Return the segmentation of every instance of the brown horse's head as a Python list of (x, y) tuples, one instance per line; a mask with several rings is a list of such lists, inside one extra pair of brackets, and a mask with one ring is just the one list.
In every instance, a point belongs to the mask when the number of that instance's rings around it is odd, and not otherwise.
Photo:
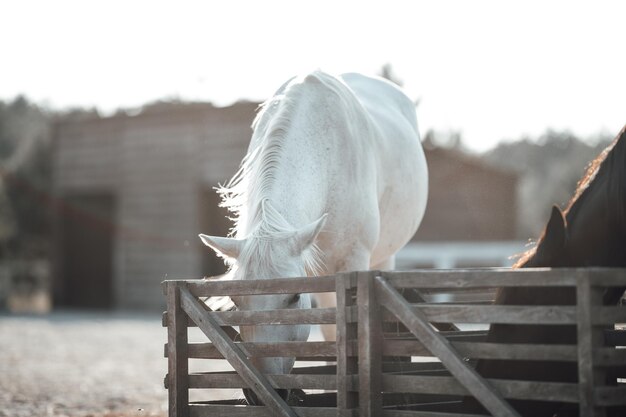
[[(577, 191), (563, 213), (557, 206), (553, 207), (550, 219), (536, 247), (524, 254), (516, 264), (517, 268), (540, 267), (626, 267), (626, 126), (612, 144), (605, 149), (592, 163), (578, 185)], [(476, 369), (483, 377), (538, 381), (577, 382), (577, 364), (571, 362), (479, 360)], [(487, 337), (489, 342), (510, 343), (576, 344), (577, 339), (576, 327), (567, 325), (557, 326), (493, 324)], [(545, 287), (543, 288), (502, 288), (497, 292), (496, 304), (523, 305), (576, 305), (576, 293), (573, 288)], [(553, 402), (545, 403), (522, 401), (511, 401), (522, 416), (540, 416), (567, 415), (567, 406)], [(624, 292), (624, 288), (614, 288), (604, 294), (605, 304), (616, 304)], [(469, 407), (476, 405), (472, 400), (468, 400)], [(568, 410), (575, 414), (577, 410)]]
[(589, 266), (610, 267), (626, 267), (626, 126), (610, 146), (605, 149), (590, 165), (586, 173), (578, 184), (577, 191), (563, 212), (554, 206), (548, 223), (536, 247), (524, 255), (516, 265), (518, 267), (581, 267)]

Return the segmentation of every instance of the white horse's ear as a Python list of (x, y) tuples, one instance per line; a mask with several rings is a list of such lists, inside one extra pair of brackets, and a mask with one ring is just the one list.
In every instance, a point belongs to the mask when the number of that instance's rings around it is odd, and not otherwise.
[(305, 226), (296, 232), (295, 241), (296, 239), (296, 252), (300, 254), (314, 243), (317, 237), (325, 225), (327, 218), (328, 214), (324, 214), (317, 220)]
[(218, 237), (199, 234), (200, 238), (204, 244), (210, 247), (218, 253), (218, 255), (223, 256), (234, 259), (238, 258), (241, 252), (244, 245), (245, 241), (232, 238)]

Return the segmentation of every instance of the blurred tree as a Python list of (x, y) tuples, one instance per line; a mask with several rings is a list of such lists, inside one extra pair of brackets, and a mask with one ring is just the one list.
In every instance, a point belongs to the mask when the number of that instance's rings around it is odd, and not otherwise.
[(587, 166), (612, 139), (607, 136), (600, 136), (584, 141), (569, 132), (560, 132), (549, 130), (535, 140), (527, 137), (508, 143), (502, 143), (481, 156), (489, 163), (501, 168), (514, 170), (520, 174), (520, 180), (518, 187), (518, 202), (520, 217), (518, 221), (518, 235), (522, 238), (538, 237), (548, 218), (552, 204), (557, 204), (562, 208), (568, 203), (576, 188), (578, 181), (584, 173)]
[(398, 77), (390, 63), (385, 63), (382, 67), (378, 75), (394, 83), (399, 86), (403, 86), (403, 80)]
[(0, 177), (0, 245), (4, 246), (17, 234), (17, 228), (15, 216), (11, 202), (9, 199), (5, 184), (3, 177)]
[(455, 130), (441, 131), (437, 131), (430, 129), (425, 134), (422, 142), (425, 148), (441, 148), (452, 149), (464, 152), (468, 152), (464, 144), (461, 132)]
[(29, 256), (29, 252), (39, 252), (44, 250), (49, 232), (50, 209), (44, 203), (45, 197), (50, 190), (51, 180), (50, 141), (50, 115), (21, 96), (8, 103), (0, 102), (0, 173), (2, 177), (0, 191), (0, 240), (5, 244), (4, 257), (10, 252), (15, 256)]

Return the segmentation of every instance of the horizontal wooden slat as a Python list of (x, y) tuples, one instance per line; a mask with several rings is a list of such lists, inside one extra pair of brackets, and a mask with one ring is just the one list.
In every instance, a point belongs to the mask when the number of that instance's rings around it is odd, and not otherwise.
[[(453, 347), (464, 357), (479, 359), (493, 359), (555, 361), (577, 361), (577, 348), (573, 345), (543, 345), (521, 344), (511, 344), (476, 342), (452, 342)], [(405, 340), (385, 340), (383, 344), (383, 354), (389, 356), (431, 356), (430, 352), (422, 346), (420, 342), (416, 340), (411, 341)]]
[[(576, 324), (575, 306), (515, 306), (493, 305), (441, 304), (419, 304), (412, 307), (422, 311), (431, 322), (524, 324), (540, 324), (544, 325), (561, 324)], [(311, 309), (309, 310), (285, 310), (213, 312), (217, 320), (219, 324), (224, 326), (241, 325), (280, 324), (335, 324), (335, 309)], [(593, 325), (604, 325), (626, 322), (626, 307), (597, 307), (593, 310), (592, 321)], [(349, 322), (357, 322), (357, 309), (354, 305), (350, 310)], [(385, 310), (383, 314), (383, 320), (390, 322), (398, 321), (393, 315)], [(167, 312), (163, 312), (162, 325), (167, 327)], [(189, 320), (189, 327), (195, 327), (194, 323)]]
[[(265, 406), (245, 406), (225, 405), (203, 404), (190, 404), (189, 408), (190, 412), (190, 417), (268, 417), (270, 413)], [(299, 417), (337, 417), (337, 409), (333, 407), (291, 407)], [(345, 415), (347, 417), (356, 417), (356, 409), (353, 412)]]
[[(488, 381), (503, 397), (513, 399), (569, 402), (574, 403), (578, 401), (578, 384), (566, 383), (536, 382), (489, 379)], [(426, 376), (383, 375), (383, 390), (387, 392), (397, 392), (458, 395), (469, 395), (469, 391), (452, 377)]]
[(578, 403), (578, 385), (574, 383), (563, 383), (547, 382), (525, 381), (495, 380), (489, 380), (490, 384), (502, 394), (505, 398), (527, 400), (550, 401), (559, 401), (571, 403)]
[(626, 286), (626, 269), (620, 268), (587, 268), (581, 269), (561, 268), (557, 269), (543, 268), (528, 268), (524, 269), (475, 269), (392, 271), (386, 271), (379, 273), (384, 277), (396, 288), (420, 288), (424, 289), (443, 288), (478, 288), (501, 287), (549, 287), (576, 286), (577, 276), (585, 276), (590, 282), (592, 286), (598, 286), (615, 287)]
[(452, 342), (453, 346), (465, 357), (480, 359), (497, 359), (520, 360), (555, 361), (577, 361), (577, 347), (574, 345), (558, 345), (536, 344), (514, 344), (492, 343)]
[(580, 269), (580, 271), (589, 274), (589, 279), (591, 286), (598, 287), (626, 287), (626, 268), (590, 268), (588, 269)]
[[(258, 325), (280, 325), (303, 324), (335, 324), (335, 317), (336, 313), (334, 308), (327, 308), (323, 309), (317, 308), (304, 310), (288, 309), (260, 311), (241, 311), (211, 312), (209, 313), (217, 322), (221, 326)], [(192, 320), (188, 320), (188, 327), (197, 327)], [(162, 321), (167, 324), (167, 313), (163, 313)]]
[(423, 411), (396, 410), (382, 410), (382, 417), (490, 417), (486, 415), (470, 414), (464, 414), (443, 412)]
[[(290, 341), (288, 342), (257, 343), (247, 342), (240, 342), (236, 344), (251, 357), (298, 357), (317, 358), (323, 360), (336, 356), (336, 347), (335, 342), (294, 342)], [(212, 343), (197, 343), (188, 345), (188, 357), (196, 359), (222, 359), (223, 357)]]
[(221, 326), (260, 325), (282, 325), (305, 324), (335, 324), (335, 308), (315, 308), (306, 310), (287, 309), (260, 311), (243, 311), (213, 312), (209, 313), (216, 321)]
[[(405, 288), (440, 289), (454, 291), (465, 289), (504, 287), (548, 287), (575, 286), (577, 275), (587, 275), (593, 286), (626, 286), (626, 270), (606, 268), (572, 269), (529, 268), (521, 270), (502, 269), (436, 270), (386, 271), (381, 273), (394, 287)], [(335, 276), (263, 279), (228, 281), (212, 280), (172, 280), (164, 281), (163, 285), (185, 285), (193, 295), (198, 296), (280, 294), (310, 292), (334, 292), (336, 278), (339, 274)]]
[[(334, 342), (315, 341), (317, 342), (237, 342), (250, 356), (265, 357), (279, 355), (285, 357), (295, 357), (299, 360), (318, 360), (333, 361), (336, 354), (336, 346)], [(383, 353), (387, 356), (413, 356), (430, 355), (414, 337), (410, 340), (394, 339), (386, 339), (383, 345)], [(195, 359), (223, 359), (221, 355), (211, 343), (189, 343), (188, 348), (188, 357)], [(485, 338), (485, 332), (481, 331), (453, 332), (441, 332), (447, 339), (453, 341), (453, 346), (458, 343), (462, 346), (474, 344), (474, 340), (481, 343)], [(349, 356), (355, 356), (357, 352), (357, 341), (352, 341), (347, 347)], [(164, 354), (167, 358), (167, 344), (164, 344)], [(473, 342), (456, 342), (456, 340), (464, 341), (469, 340)], [(468, 352), (472, 352), (471, 348), (466, 348)], [(495, 348), (499, 345), (492, 344)]]
[(535, 269), (514, 270), (508, 269), (493, 269), (483, 270), (479, 269), (459, 270), (449, 270), (445, 271), (439, 270), (395, 271), (381, 272), (381, 276), (387, 279), (390, 284), (397, 288), (479, 288), (502, 287), (549, 287), (576, 286), (576, 277), (580, 270), (568, 269), (559, 269), (539, 268)]
[[(336, 390), (336, 377), (333, 375), (301, 375), (297, 374), (281, 375), (270, 375), (266, 374), (265, 376), (273, 388), (281, 388), (290, 389), (294, 388), (305, 389), (313, 389)], [(210, 374), (190, 374), (188, 380), (190, 390), (191, 389), (222, 388), (247, 388), (248, 386), (239, 375), (233, 374), (220, 374), (212, 373)]]
[[(576, 360), (575, 347), (566, 345), (558, 345), (502, 344), (478, 342), (459, 342), (455, 340), (484, 340), (484, 332), (467, 332), (472, 334), (465, 337), (461, 336), (463, 332), (448, 332), (452, 334), (447, 337), (458, 351), (464, 356), (475, 358), (522, 359), (537, 360), (556, 360), (569, 361)], [(268, 342), (264, 343), (238, 342), (238, 346), (242, 347), (250, 356), (263, 357), (277, 356), (290, 357), (295, 357), (299, 360), (333, 360), (336, 353), (335, 342)], [(388, 356), (431, 356), (418, 340), (387, 339), (383, 343), (383, 355)], [(198, 359), (222, 359), (221, 355), (211, 343), (193, 343), (188, 345), (188, 352), (189, 358)], [(626, 352), (608, 348), (598, 353), (598, 365), (620, 364), (619, 360)], [(348, 345), (348, 355), (353, 356), (357, 351), (356, 342)], [(164, 353), (167, 358), (167, 344), (164, 344)]]
[[(576, 308), (572, 306), (528, 306), (482, 305), (458, 305), (414, 304), (412, 308), (425, 314), (430, 322), (441, 323), (489, 323), (512, 324), (540, 324), (544, 325), (561, 324), (576, 324)], [(383, 320), (392, 322), (398, 319), (384, 309), (383, 314)], [(600, 321), (606, 320), (606, 315), (602, 315)]]
[(321, 277), (311, 277), (239, 280), (174, 280), (164, 281), (163, 285), (179, 285), (186, 286), (193, 296), (200, 297), (244, 295), (283, 294), (308, 293), (329, 292), (335, 292), (335, 276), (325, 276)]

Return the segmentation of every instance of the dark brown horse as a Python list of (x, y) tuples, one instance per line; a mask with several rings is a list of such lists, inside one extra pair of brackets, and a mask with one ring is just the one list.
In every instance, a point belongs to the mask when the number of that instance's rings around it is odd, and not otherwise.
[[(563, 212), (558, 207), (553, 207), (550, 219), (536, 247), (524, 254), (516, 264), (517, 268), (540, 267), (626, 267), (626, 126), (613, 141), (592, 163), (579, 183), (575, 194)], [(569, 362), (520, 361), (482, 360), (477, 363), (477, 371), (485, 377), (537, 381), (578, 382), (577, 364)], [(487, 340), (496, 343), (576, 344), (576, 326), (551, 326), (494, 324), (490, 329)], [(575, 289), (550, 288), (503, 288), (498, 291), (495, 303), (511, 305), (576, 305)], [(513, 401), (512, 405), (524, 416), (531, 417), (577, 415), (577, 409), (560, 404), (523, 401)], [(624, 292), (623, 288), (609, 291), (604, 295), (604, 304), (616, 304)]]

